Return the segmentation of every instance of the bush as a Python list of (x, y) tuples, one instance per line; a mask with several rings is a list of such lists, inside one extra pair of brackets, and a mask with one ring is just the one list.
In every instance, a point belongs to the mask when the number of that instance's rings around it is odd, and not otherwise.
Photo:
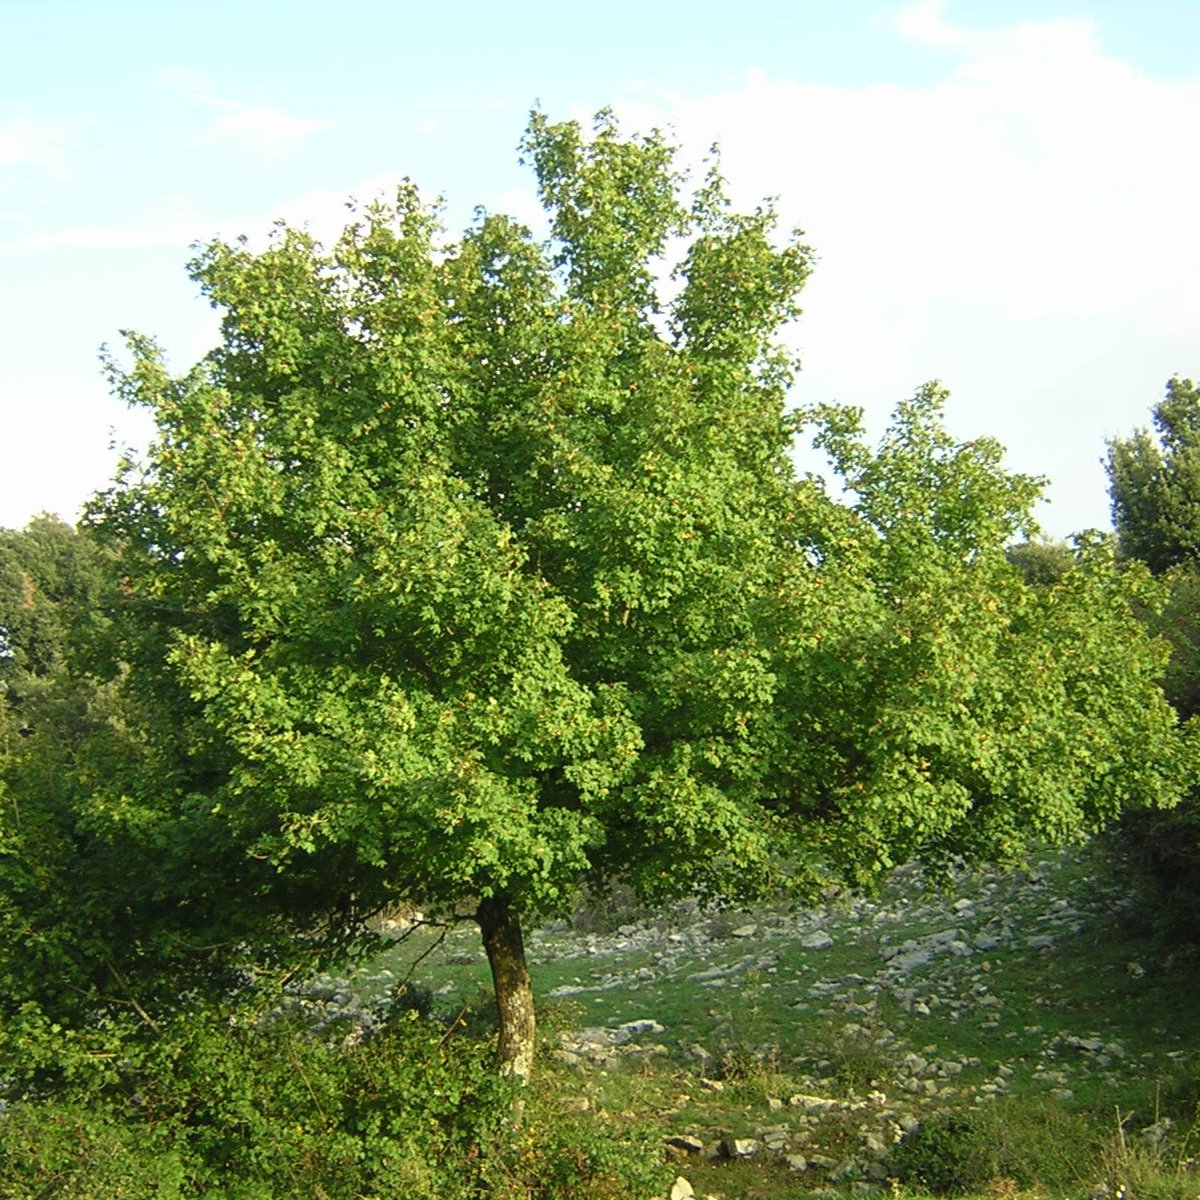
[(1024, 1188), (1042, 1186), (1059, 1190), (1084, 1180), (1099, 1138), (1089, 1119), (1050, 1102), (1022, 1101), (1001, 1101), (974, 1112), (933, 1116), (903, 1140), (891, 1159), (892, 1172), (901, 1183), (920, 1187), (938, 1195), (955, 1195), (978, 1191), (995, 1180), (1007, 1179)]
[(1200, 798), (1189, 796), (1174, 809), (1133, 811), (1126, 813), (1111, 833), (1104, 837), (1102, 844), (1110, 870), (1122, 882), (1134, 912), (1147, 932), (1167, 946), (1200, 946)]
[(411, 1012), (399, 1014), (381, 1032), (363, 1037), (353, 1027), (305, 1024), (295, 1012), (265, 1016), (244, 1010), (202, 1009), (142, 1040), (128, 1037), (119, 1052), (109, 1047), (93, 1070), (81, 1066), (91, 1049), (57, 1030), (71, 1065), (50, 1090), (26, 1090), (0, 1117), (0, 1200), (89, 1200), (108, 1195), (130, 1200), (181, 1200), (202, 1195), (213, 1200), (443, 1200), (639, 1197), (660, 1189), (661, 1155), (651, 1135), (612, 1127), (599, 1118), (558, 1112), (551, 1097), (530, 1096), (524, 1124), (512, 1126), (513, 1086), (499, 1079), (492, 1062), (492, 1042), (446, 1031)]

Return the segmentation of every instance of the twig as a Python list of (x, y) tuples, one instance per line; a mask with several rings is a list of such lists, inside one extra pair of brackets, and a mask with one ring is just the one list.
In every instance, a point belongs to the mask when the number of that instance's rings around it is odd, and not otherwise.
[(106, 965), (118, 985), (126, 994), (126, 1000), (147, 1025), (157, 1034), (161, 1036), (162, 1032), (159, 1026), (141, 1005), (132, 993), (127, 981), (112, 961), (108, 960)]

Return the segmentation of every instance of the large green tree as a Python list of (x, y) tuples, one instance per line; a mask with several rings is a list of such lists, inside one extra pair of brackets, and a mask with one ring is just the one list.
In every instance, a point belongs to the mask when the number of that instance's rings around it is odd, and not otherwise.
[[(689, 194), (664, 137), (626, 138), (604, 113), (590, 132), (534, 114), (523, 144), (550, 219), (548, 245), (506, 217), (484, 214), (455, 242), (412, 188), (359, 212), (332, 248), (282, 225), (266, 250), (216, 241), (198, 254), (192, 274), (222, 315), (222, 344), (186, 374), (171, 376), (150, 339), (130, 335), (131, 366), (111, 368), (117, 392), (154, 413), (157, 437), (91, 511), (90, 526), (121, 558), (123, 604), (138, 614), (127, 687), (165, 694), (187, 747), (87, 787), (89, 810), (176, 839), (206, 829), (268, 869), (245, 902), (315, 926), (340, 909), (346, 921), (398, 898), (475, 911), (496, 982), (502, 1068), (523, 1078), (530, 1070), (535, 1024), (521, 928), (533, 915), (568, 905), (578, 883), (630, 879), (646, 895), (741, 896), (784, 881), (801, 888), (834, 875), (861, 884), (905, 858), (1013, 854), (1032, 837), (1082, 837), (1125, 806), (1170, 803), (1195, 774), (1195, 755), (1155, 686), (1162, 657), (1130, 615), (1130, 596), (1152, 588), (1136, 571), (1118, 576), (1103, 545), (1084, 545), (1057, 585), (1033, 589), (1005, 558), (1005, 545), (1028, 531), (1037, 482), (1004, 472), (994, 442), (953, 443), (939, 421), (944, 395), (932, 386), (901, 407), (880, 449), (868, 449), (857, 414), (832, 407), (797, 416), (785, 408), (794, 365), (774, 342), (810, 270), (810, 253), (795, 235), (778, 237), (772, 207), (735, 213), (714, 170)], [(838, 486), (795, 474), (788, 449), (806, 422), (831, 458)]]

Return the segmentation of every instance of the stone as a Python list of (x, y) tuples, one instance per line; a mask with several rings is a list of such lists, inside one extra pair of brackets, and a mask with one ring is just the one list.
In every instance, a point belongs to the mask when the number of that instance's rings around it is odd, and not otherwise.
[(785, 1125), (759, 1131), (758, 1136), (764, 1146), (770, 1151), (776, 1154), (780, 1154), (790, 1147), (790, 1132)]
[(828, 948), (834, 944), (834, 940), (828, 932), (823, 930), (816, 930), (802, 937), (800, 943), (803, 948), (811, 950), (819, 950)]
[(808, 1160), (802, 1154), (787, 1154), (783, 1160), (789, 1170), (798, 1173), (806, 1171), (809, 1165)]
[(756, 1138), (727, 1138), (722, 1140), (720, 1147), (722, 1155), (728, 1158), (747, 1159), (756, 1155), (762, 1148), (762, 1143)]
[(686, 1178), (679, 1176), (674, 1180), (669, 1193), (669, 1200), (693, 1200), (695, 1193), (691, 1184)]
[(616, 1032), (621, 1036), (621, 1040), (625, 1040), (643, 1035), (647, 1033), (657, 1034), (665, 1032), (665, 1027), (651, 1019), (638, 1019), (625, 1022), (617, 1026)]
[(665, 1139), (665, 1144), (674, 1148), (684, 1151), (689, 1154), (701, 1154), (704, 1149), (704, 1142), (698, 1136), (691, 1134), (671, 1135)]
[(758, 932), (758, 925), (751, 923), (739, 927), (731, 931), (731, 937), (742, 939), (754, 937)]

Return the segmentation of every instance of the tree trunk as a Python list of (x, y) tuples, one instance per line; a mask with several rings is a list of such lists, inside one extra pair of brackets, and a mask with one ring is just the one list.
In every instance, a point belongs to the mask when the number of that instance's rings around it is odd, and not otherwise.
[(476, 916), (479, 923), (492, 975), (499, 1019), (499, 1035), (497, 1062), (501, 1074), (524, 1083), (530, 1079), (535, 1045), (535, 1017), (532, 990), (519, 919), (513, 912), (508, 897), (500, 895), (483, 900), (480, 904)]

